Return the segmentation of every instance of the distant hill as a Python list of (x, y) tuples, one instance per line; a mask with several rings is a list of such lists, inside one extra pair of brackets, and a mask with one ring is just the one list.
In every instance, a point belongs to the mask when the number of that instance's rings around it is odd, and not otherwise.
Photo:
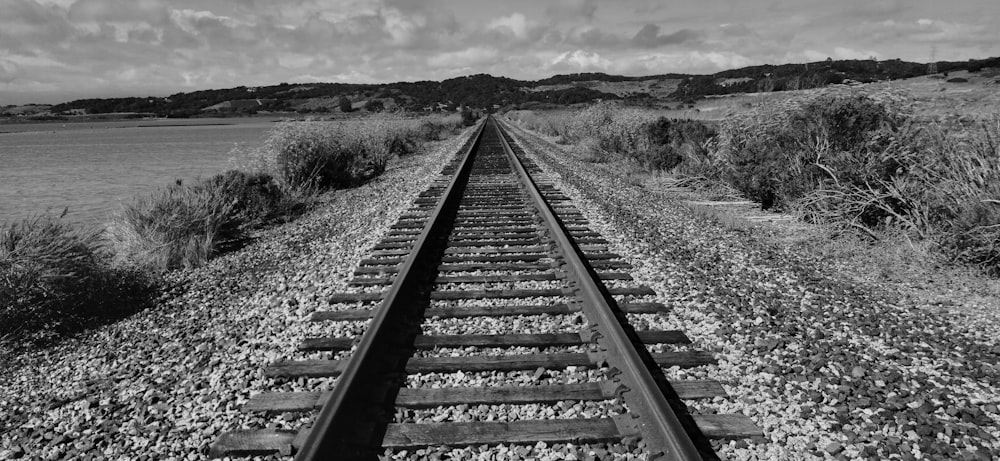
[(246, 87), (178, 93), (167, 97), (137, 97), (75, 100), (50, 107), (52, 114), (154, 113), (159, 116), (184, 117), (208, 114), (250, 114), (262, 112), (338, 112), (340, 98), (347, 98), (355, 108), (363, 107), (368, 101), (379, 100), (384, 107), (402, 107), (408, 110), (453, 110), (463, 105), (487, 110), (534, 103), (566, 105), (605, 99), (689, 101), (710, 95), (807, 89), (850, 81), (867, 82), (908, 78), (927, 74), (961, 70), (978, 71), (985, 68), (1000, 68), (1000, 57), (958, 62), (919, 63), (896, 60), (829, 60), (809, 63), (753, 66), (706, 75), (668, 74), (649, 76), (622, 76), (599, 73), (583, 73), (559, 75), (536, 81), (525, 81), (481, 74), (449, 79), (440, 82), (424, 81), (381, 84), (313, 83)]

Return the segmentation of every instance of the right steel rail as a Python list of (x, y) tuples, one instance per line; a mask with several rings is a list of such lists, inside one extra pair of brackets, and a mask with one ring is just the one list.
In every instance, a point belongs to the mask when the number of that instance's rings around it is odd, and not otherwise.
[(575, 286), (584, 311), (591, 325), (592, 336), (606, 354), (607, 363), (621, 372), (620, 376), (625, 387), (621, 394), (629, 406), (629, 416), (640, 432), (649, 450), (650, 459), (664, 458), (674, 460), (702, 460), (701, 456), (679, 419), (671, 407), (629, 335), (623, 327), (614, 300), (602, 283), (598, 282), (599, 277), (583, 256), (581, 250), (569, 235), (568, 231), (546, 200), (518, 157), (514, 153), (497, 123), (496, 127), (503, 146), (515, 169), (526, 184), (528, 192), (564, 259), (563, 269)]

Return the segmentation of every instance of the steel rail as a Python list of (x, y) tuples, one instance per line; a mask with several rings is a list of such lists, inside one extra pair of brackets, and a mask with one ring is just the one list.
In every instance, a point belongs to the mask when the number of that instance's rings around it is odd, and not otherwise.
[(468, 148), (452, 180), (444, 191), (434, 210), (414, 244), (413, 250), (400, 268), (396, 279), (389, 289), (338, 380), (328, 401), (320, 411), (312, 427), (295, 457), (296, 461), (308, 461), (356, 459), (362, 457), (362, 453), (351, 447), (360, 441), (355, 439), (360, 416), (359, 410), (368, 404), (371, 393), (381, 387), (379, 354), (399, 339), (396, 325), (409, 313), (407, 309), (413, 305), (413, 296), (419, 293), (420, 277), (427, 275), (426, 260), (433, 256), (429, 243), (442, 228), (450, 224), (450, 220), (444, 218), (447, 209), (457, 205), (464, 188), (462, 184), (469, 176), (472, 168), (471, 155), (479, 146), (486, 125), (484, 121), (474, 134), (475, 140)]
[(583, 309), (590, 323), (596, 327), (596, 338), (599, 345), (607, 351), (607, 362), (619, 370), (627, 389), (623, 394), (629, 406), (629, 412), (643, 416), (633, 419), (649, 450), (651, 460), (660, 457), (673, 460), (699, 460), (703, 459), (676, 414), (670, 406), (612, 307), (616, 303), (603, 285), (596, 282), (598, 275), (586, 261), (581, 250), (569, 236), (567, 229), (541, 194), (533, 178), (529, 175), (521, 161), (514, 153), (504, 135), (498, 122), (495, 126), (503, 147), (516, 171), (526, 185), (530, 196), (544, 222), (551, 231), (551, 235), (564, 257), (564, 269), (576, 284)]

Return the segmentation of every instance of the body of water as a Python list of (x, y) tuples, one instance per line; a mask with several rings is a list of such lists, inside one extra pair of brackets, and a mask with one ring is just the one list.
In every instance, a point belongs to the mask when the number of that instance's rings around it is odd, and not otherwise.
[(0, 124), (0, 223), (16, 221), (38, 213), (58, 214), (68, 207), (66, 220), (91, 225), (100, 225), (125, 202), (137, 195), (149, 193), (178, 179), (185, 181), (217, 174), (235, 166), (232, 160), (236, 148), (246, 151), (261, 145), (274, 120), (250, 118), (246, 119), (145, 120), (105, 122)]

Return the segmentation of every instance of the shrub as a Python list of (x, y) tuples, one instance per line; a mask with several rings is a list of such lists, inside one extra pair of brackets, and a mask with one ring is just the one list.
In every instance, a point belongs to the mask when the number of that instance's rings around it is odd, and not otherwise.
[(773, 106), (759, 106), (745, 114), (725, 120), (720, 127), (718, 155), (722, 156), (720, 169), (717, 174), (748, 197), (761, 203), (764, 208), (787, 209), (794, 202), (814, 190), (832, 183), (864, 184), (875, 172), (877, 177), (894, 166), (889, 161), (879, 166), (881, 156), (903, 124), (905, 116), (894, 95), (870, 95), (858, 93), (845, 95), (825, 94), (812, 99), (792, 101)]
[(106, 234), (112, 251), (114, 264), (118, 267), (130, 267), (153, 273), (157, 273), (181, 267), (194, 267), (205, 263), (214, 252), (221, 241), (232, 239), (238, 235), (239, 223), (233, 212), (237, 200), (226, 194), (223, 182), (210, 181), (191, 187), (175, 184), (145, 196), (141, 196), (122, 206), (120, 212), (113, 216), (108, 226)]
[(30, 340), (48, 340), (61, 333), (73, 331), (95, 319), (107, 318), (131, 312), (144, 307), (146, 294), (151, 286), (145, 277), (133, 271), (119, 271), (108, 268), (99, 253), (100, 243), (97, 232), (85, 231), (52, 217), (36, 216), (0, 228), (0, 338), (26, 338)]
[(993, 120), (982, 122), (976, 126), (961, 126), (951, 130), (935, 125), (927, 131), (925, 144), (927, 148), (920, 156), (923, 164), (909, 169), (908, 176), (914, 178), (911, 192), (916, 198), (916, 209), (924, 212), (933, 227), (941, 231), (941, 244), (950, 250), (957, 259), (983, 266), (995, 275), (1000, 275), (1000, 116), (995, 116)]
[(464, 126), (470, 126), (475, 125), (476, 121), (481, 117), (478, 111), (474, 111), (470, 109), (466, 108), (461, 111), (461, 116)]
[(265, 168), (272, 173), (286, 189), (299, 192), (329, 189), (350, 184), (363, 174), (363, 166), (356, 153), (349, 151), (343, 139), (338, 138), (334, 124), (321, 122), (307, 121), (305, 122), (283, 122), (273, 128), (266, 139), (264, 145)]
[(577, 141), (589, 137), (593, 137), (601, 148), (611, 153), (620, 154), (648, 150), (650, 145), (645, 126), (649, 122), (655, 119), (655, 115), (651, 111), (628, 107), (623, 107), (617, 104), (605, 102), (592, 105), (581, 111), (571, 120), (567, 132), (570, 141)]
[(663, 116), (646, 126), (648, 136), (652, 146), (646, 153), (636, 152), (637, 159), (648, 168), (662, 170), (670, 170), (678, 166), (687, 158), (691, 158), (692, 162), (701, 161), (709, 157), (708, 143), (715, 136), (715, 132), (702, 122), (691, 120), (672, 120)]
[(351, 112), (353, 108), (351, 101), (347, 97), (341, 96), (338, 101), (338, 106), (341, 111), (345, 113)]
[(84, 282), (94, 275), (97, 259), (94, 251), (98, 242), (96, 233), (85, 234), (59, 220), (43, 216), (37, 216), (7, 226), (0, 234), (0, 306), (23, 305), (57, 299), (66, 292), (67, 284)]
[(421, 121), (417, 129), (417, 138), (427, 141), (435, 141), (443, 139), (447, 135), (453, 135), (458, 133), (465, 125), (460, 115), (450, 115), (445, 117), (430, 116)]
[(547, 136), (559, 136), (563, 138), (559, 140), (563, 142), (568, 135), (567, 130), (568, 117), (562, 113), (545, 112), (543, 115), (538, 112), (530, 110), (515, 110), (506, 113), (505, 117), (523, 128), (543, 134)]
[(850, 92), (846, 94), (827, 93), (777, 106), (755, 108), (752, 112), (723, 122), (716, 153), (710, 156), (718, 162), (719, 176), (764, 207), (795, 209), (807, 220), (855, 228), (877, 238), (877, 229), (900, 229), (935, 243), (959, 260), (976, 264), (1000, 274), (1000, 117), (989, 122), (970, 123), (966, 120), (929, 124), (912, 120), (905, 95), (892, 92)]
[(611, 154), (601, 147), (599, 143), (594, 138), (587, 138), (578, 142), (579, 149), (581, 156), (581, 160), (590, 163), (607, 163), (611, 158)]
[(279, 215), (292, 213), (298, 208), (298, 204), (288, 197), (270, 174), (261, 172), (255, 173), (249, 173), (238, 170), (229, 170), (195, 186), (218, 190), (219, 194), (231, 200), (232, 206), (230, 211), (232, 218), (242, 226), (256, 227)]
[(383, 112), (361, 120), (341, 122), (284, 122), (275, 126), (268, 135), (262, 148), (253, 155), (256, 168), (272, 173), (281, 186), (295, 195), (303, 195), (357, 185), (382, 173), (393, 156), (408, 155), (417, 151), (420, 136), (419, 121), (405, 118), (396, 113)]

